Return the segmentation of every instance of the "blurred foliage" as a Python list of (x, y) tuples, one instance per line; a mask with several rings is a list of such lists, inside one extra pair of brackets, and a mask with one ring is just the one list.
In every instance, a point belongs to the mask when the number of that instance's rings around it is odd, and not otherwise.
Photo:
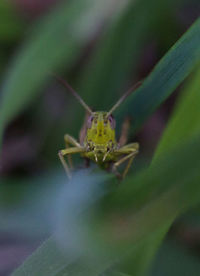
[[(180, 17), (181, 9), (186, 9), (189, 3), (183, 0), (174, 1), (144, 0), (133, 1), (107, 0), (102, 1), (82, 0), (75, 1), (69, 0), (52, 5), (51, 10), (38, 17), (29, 21), (10, 2), (4, 1), (0, 2), (1, 66), (2, 78), (0, 110), (0, 137), (4, 136), (1, 161), (9, 164), (12, 156), (16, 156), (16, 164), (26, 168), (31, 158), (40, 165), (27, 174), (10, 171), (11, 175), (1, 177), (0, 194), (0, 210), (1, 232), (15, 237), (22, 236), (28, 240), (47, 240), (11, 275), (16, 276), (51, 276), (78, 275), (95, 276), (161, 275), (197, 275), (195, 271), (199, 266), (195, 257), (170, 239), (165, 241), (152, 268), (153, 261), (160, 246), (173, 222), (187, 211), (197, 207), (195, 212), (199, 214), (200, 193), (199, 186), (200, 176), (199, 172), (200, 162), (199, 126), (200, 110), (199, 88), (200, 84), (200, 19), (190, 21), (191, 28), (179, 30), (180, 26), (176, 20)], [(94, 167), (82, 170), (78, 168), (69, 182), (63, 172), (57, 169), (58, 163), (56, 156), (65, 132), (78, 135), (84, 112), (81, 106), (53, 80), (51, 73), (62, 71), (72, 85), (78, 88), (82, 97), (93, 108), (106, 109), (113, 105), (121, 93), (132, 83), (142, 79), (143, 83), (116, 111), (118, 122), (128, 115), (134, 118), (130, 133), (135, 133), (179, 86), (180, 91), (165, 129), (153, 156), (142, 156), (140, 169), (136, 161), (135, 170), (130, 172), (120, 185), (112, 174), (104, 173), (99, 169)], [(164, 55), (158, 63), (158, 55), (148, 65), (148, 53), (151, 42)], [(21, 129), (28, 134), (22, 146), (16, 141)], [(182, 258), (179, 266), (174, 259)], [(146, 64), (145, 69), (141, 70), (140, 63)], [(200, 7), (194, 0), (193, 7)], [(187, 82), (180, 86), (187, 76)]]

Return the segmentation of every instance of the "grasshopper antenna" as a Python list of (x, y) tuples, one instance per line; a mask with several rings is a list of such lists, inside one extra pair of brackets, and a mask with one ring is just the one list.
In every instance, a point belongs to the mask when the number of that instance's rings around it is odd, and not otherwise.
[(54, 74), (53, 75), (54, 77), (68, 89), (76, 98), (85, 109), (91, 114), (93, 113), (91, 109), (78, 94), (67, 82), (68, 81), (66, 81), (60, 77)]
[(142, 81), (139, 81), (126, 91), (122, 96), (110, 110), (107, 115), (107, 116), (111, 115), (116, 108), (132, 93), (134, 91), (142, 84)]

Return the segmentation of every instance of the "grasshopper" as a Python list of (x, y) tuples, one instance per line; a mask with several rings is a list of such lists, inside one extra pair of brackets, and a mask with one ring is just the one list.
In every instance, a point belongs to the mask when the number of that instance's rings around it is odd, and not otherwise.
[[(122, 132), (118, 143), (115, 136), (115, 130), (116, 122), (112, 114), (115, 109), (126, 99), (129, 94), (133, 92), (141, 83), (139, 82), (128, 90), (116, 103), (108, 112), (102, 111), (97, 111), (93, 112), (92, 110), (69, 84), (61, 78), (56, 76), (56, 77), (77, 99), (87, 112), (87, 116), (80, 133), (79, 141), (68, 134), (63, 135), (66, 146), (66, 148), (59, 151), (58, 155), (63, 166), (67, 174), (68, 178), (71, 178), (71, 171), (73, 167), (71, 156), (73, 154), (79, 154), (87, 160), (91, 160), (98, 164), (101, 167), (106, 169), (112, 165), (112, 172), (116, 174), (117, 177), (121, 178), (125, 177), (135, 157), (139, 151), (139, 143), (134, 143), (126, 144), (129, 123), (126, 119), (122, 126)], [(126, 161), (128, 161), (126, 166), (122, 174), (118, 173), (117, 167)], [(68, 156), (68, 162), (65, 161), (64, 156)]]

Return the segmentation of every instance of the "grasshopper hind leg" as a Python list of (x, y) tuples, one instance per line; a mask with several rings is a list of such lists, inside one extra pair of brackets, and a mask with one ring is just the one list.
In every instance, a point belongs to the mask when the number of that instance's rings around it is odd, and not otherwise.
[[(128, 172), (135, 157), (139, 151), (139, 144), (137, 143), (131, 143), (126, 145), (127, 140), (128, 138), (128, 134), (130, 126), (130, 118), (128, 117), (126, 117), (122, 125), (121, 136), (120, 134), (119, 143), (120, 148), (116, 152), (119, 156), (122, 155), (122, 158), (115, 162), (114, 163), (112, 167), (112, 170), (118, 178), (123, 179), (126, 175)], [(128, 160), (128, 162), (122, 174), (118, 172), (117, 168), (123, 163)]]
[[(120, 149), (116, 151), (116, 155), (117, 154), (124, 156), (121, 158), (113, 164), (112, 169), (113, 173), (115, 173), (118, 178), (123, 179), (126, 175), (127, 174), (134, 159), (137, 154), (138, 154), (139, 150), (139, 144), (137, 143), (132, 143), (127, 145), (126, 145), (121, 148)], [(122, 174), (117, 170), (118, 167), (127, 160), (128, 160), (128, 162)]]

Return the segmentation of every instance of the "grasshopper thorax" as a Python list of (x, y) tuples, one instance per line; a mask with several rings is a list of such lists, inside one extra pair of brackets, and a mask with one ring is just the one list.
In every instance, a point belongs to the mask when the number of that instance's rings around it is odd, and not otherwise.
[(116, 126), (115, 120), (112, 115), (109, 115), (108, 112), (104, 112), (100, 111), (101, 112), (95, 112), (90, 115), (87, 121), (87, 130), (85, 139), (84, 144), (88, 152), (93, 153), (94, 157), (96, 161), (98, 160), (105, 161), (105, 160), (109, 153), (113, 152), (118, 146), (115, 137), (115, 124)]

